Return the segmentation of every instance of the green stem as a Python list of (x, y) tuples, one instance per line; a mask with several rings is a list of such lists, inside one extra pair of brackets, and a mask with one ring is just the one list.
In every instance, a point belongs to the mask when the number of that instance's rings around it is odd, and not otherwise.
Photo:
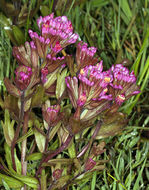
[(16, 142), (19, 136), (21, 126), (24, 114), (24, 97), (25, 91), (23, 91), (21, 97), (21, 106), (19, 118), (18, 124), (15, 134), (14, 138), (11, 145), (11, 154), (12, 160), (13, 168), (16, 172), (16, 166), (14, 154), (14, 150), (15, 148)]

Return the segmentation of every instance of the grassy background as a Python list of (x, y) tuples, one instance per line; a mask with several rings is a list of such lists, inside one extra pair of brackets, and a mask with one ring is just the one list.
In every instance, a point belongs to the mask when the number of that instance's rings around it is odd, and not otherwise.
[[(140, 85), (141, 93), (129, 100), (120, 110), (128, 114), (129, 122), (124, 132), (115, 137), (104, 139), (107, 144), (107, 151), (104, 155), (104, 158), (110, 160), (106, 166), (106, 170), (100, 174), (94, 173), (91, 182), (83, 184), (78, 187), (73, 186), (73, 190), (82, 190), (93, 189), (107, 190), (111, 189), (114, 190), (118, 189), (137, 190), (149, 189), (148, 180), (149, 182), (149, 155), (148, 151), (149, 147), (149, 95), (148, 97), (149, 89), (148, 83), (149, 75), (149, 0), (71, 0), (46, 0), (42, 1), (38, 0), (25, 0), (19, 1), (24, 9), (25, 18), (22, 25), (21, 22), (17, 22), (15, 18), (18, 18), (18, 15), (9, 14), (9, 8), (6, 12), (2, 7), (2, 3), (0, 6), (0, 75), (0, 90), (2, 95), (5, 91), (3, 83), (4, 76), (8, 76), (13, 77), (13, 73), (16, 63), (12, 56), (12, 46), (20, 43), (20, 38), (22, 43), (28, 39), (27, 28), (32, 28), (33, 30), (37, 30), (36, 19), (41, 15), (46, 15), (54, 11), (56, 15), (66, 15), (72, 21), (75, 31), (80, 35), (80, 39), (87, 42), (90, 46), (94, 46), (98, 48), (97, 55), (103, 59), (105, 68), (109, 68), (113, 64), (122, 62), (132, 70), (134, 71), (138, 78), (137, 83)], [(0, 125), (0, 155), (3, 151), (1, 146), (4, 141), (1, 127)], [(0, 117), (3, 118), (3, 111), (0, 112)], [(13, 4), (14, 1), (4, 1)], [(31, 14), (34, 9), (33, 17)], [(21, 8), (16, 7), (20, 11)], [(14, 28), (14, 25), (19, 28)]]

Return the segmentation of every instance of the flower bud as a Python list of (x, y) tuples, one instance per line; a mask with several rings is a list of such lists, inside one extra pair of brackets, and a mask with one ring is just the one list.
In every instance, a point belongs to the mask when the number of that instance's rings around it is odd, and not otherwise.
[(27, 88), (30, 83), (32, 74), (32, 69), (30, 67), (24, 66), (19, 66), (16, 70), (15, 72), (16, 76), (15, 81), (16, 85), (19, 89), (23, 91), (24, 90)]
[(49, 124), (47, 125), (52, 126), (57, 125), (55, 124), (59, 121), (58, 118), (60, 109), (60, 105), (54, 105), (47, 107), (47, 105), (44, 105), (42, 110), (43, 114), (43, 115), (44, 120)]

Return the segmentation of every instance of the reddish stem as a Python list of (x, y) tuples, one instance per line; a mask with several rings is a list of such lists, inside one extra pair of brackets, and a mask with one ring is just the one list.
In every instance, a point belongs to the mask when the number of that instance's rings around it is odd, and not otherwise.
[(51, 127), (49, 125), (48, 128), (46, 136), (45, 149), (45, 154), (48, 148), (49, 138), (49, 134), (51, 130)]
[(36, 173), (36, 177), (40, 174), (43, 167), (42, 168), (42, 164), (47, 162), (52, 158), (63, 151), (64, 149), (68, 147), (69, 144), (73, 137), (72, 135), (69, 135), (67, 139), (61, 147), (60, 147), (56, 150), (49, 154), (41, 160), (39, 167)]
[(90, 140), (87, 145), (84, 146), (82, 150), (77, 156), (78, 159), (79, 157), (83, 156), (88, 149), (92, 143), (94, 139), (97, 135), (101, 127), (102, 122), (100, 119), (97, 124), (96, 128)]

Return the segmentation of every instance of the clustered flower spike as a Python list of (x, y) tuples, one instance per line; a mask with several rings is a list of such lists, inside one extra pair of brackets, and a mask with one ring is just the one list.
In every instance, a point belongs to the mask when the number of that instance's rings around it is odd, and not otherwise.
[[(94, 65), (90, 65), (85, 67), (81, 69), (79, 75), (78, 73), (78, 77), (66, 77), (66, 81), (68, 93), (73, 106), (76, 110), (75, 117), (81, 118), (82, 121), (86, 121), (93, 118), (105, 110), (108, 109), (115, 112), (123, 102), (132, 96), (139, 93), (138, 87), (136, 84), (136, 77), (132, 71), (129, 75), (129, 71), (127, 68), (120, 64), (111, 67), (111, 69), (107, 71), (103, 71), (102, 61)], [(80, 115), (80, 117), (77, 116)]]
[(115, 107), (115, 109), (122, 105), (123, 102), (127, 100), (134, 95), (140, 93), (139, 88), (136, 84), (136, 78), (133, 71), (130, 73), (129, 74), (129, 70), (121, 64), (117, 64), (117, 65), (111, 67), (109, 71), (113, 76), (113, 81), (114, 82), (110, 83), (109, 92), (112, 96), (114, 101), (113, 108)]
[(106, 109), (110, 107), (110, 101), (112, 101), (112, 96), (111, 94), (107, 94), (108, 90), (108, 85), (112, 82), (113, 78), (110, 72), (104, 72), (102, 71), (103, 67), (102, 64), (102, 60), (101, 62), (97, 64), (94, 66), (91, 65), (84, 68), (80, 70), (80, 74), (79, 72), (78, 77), (66, 77), (65, 79), (69, 96), (70, 99), (73, 105), (76, 110), (76, 115), (74, 116), (78, 116), (78, 109), (82, 120), (82, 122), (93, 118)]
[(29, 30), (29, 34), (32, 39), (34, 42), (37, 48), (38, 53), (41, 58), (45, 57), (47, 52), (50, 52), (51, 56), (54, 56), (64, 48), (70, 44), (71, 44), (75, 43), (78, 38), (78, 34), (73, 33), (73, 28), (71, 23), (72, 22), (68, 20), (66, 16), (61, 16), (54, 18), (54, 14), (52, 13), (53, 14), (43, 17), (40, 16), (38, 20), (37, 21), (38, 26), (41, 32), (41, 36), (31, 30)]

